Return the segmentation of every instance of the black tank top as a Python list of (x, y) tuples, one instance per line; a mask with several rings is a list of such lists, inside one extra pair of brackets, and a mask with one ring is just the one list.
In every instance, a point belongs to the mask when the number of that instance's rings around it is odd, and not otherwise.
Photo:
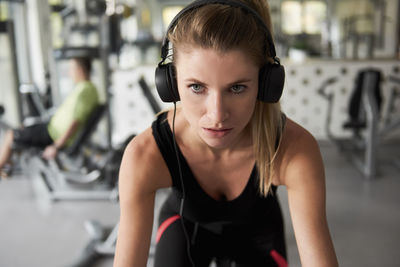
[[(265, 197), (259, 193), (258, 184), (258, 172), (255, 166), (254, 166), (247, 184), (245, 188), (239, 196), (232, 200), (216, 200), (207, 194), (198, 183), (193, 174), (185, 158), (178, 147), (177, 147), (180, 160), (183, 180), (183, 184), (185, 188), (184, 212), (183, 217), (189, 221), (196, 222), (204, 227), (217, 232), (221, 231), (222, 227), (230, 227), (240, 226), (256, 228), (268, 229), (272, 231), (282, 230), (282, 216), (276, 193), (276, 186), (272, 185), (272, 192)], [(177, 160), (174, 148), (172, 131), (167, 120), (167, 114), (166, 112), (159, 115), (152, 125), (152, 130), (155, 140), (172, 177), (172, 191), (167, 199), (165, 204), (172, 213), (178, 214), (182, 196), (182, 189)]]

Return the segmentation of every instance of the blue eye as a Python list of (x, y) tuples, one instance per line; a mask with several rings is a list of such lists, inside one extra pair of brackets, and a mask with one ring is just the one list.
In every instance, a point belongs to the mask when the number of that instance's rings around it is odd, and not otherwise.
[(202, 88), (204, 87), (198, 84), (191, 84), (190, 86), (189, 84), (189, 88), (195, 93), (198, 94), (202, 92), (204, 88)]
[(246, 87), (247, 86), (241, 85), (233, 85), (230, 89), (234, 94), (238, 94), (244, 91)]

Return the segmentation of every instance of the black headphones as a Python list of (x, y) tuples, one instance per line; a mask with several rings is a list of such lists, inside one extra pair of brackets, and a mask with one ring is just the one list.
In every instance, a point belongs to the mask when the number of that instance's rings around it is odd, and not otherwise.
[(180, 100), (175, 73), (175, 66), (171, 63), (163, 64), (168, 55), (169, 44), (168, 35), (169, 31), (175, 27), (180, 17), (185, 13), (191, 10), (210, 4), (218, 4), (227, 5), (233, 7), (240, 8), (252, 15), (259, 23), (266, 33), (267, 45), (271, 57), (273, 58), (274, 62), (265, 64), (260, 68), (259, 75), (259, 86), (257, 99), (267, 103), (274, 103), (278, 102), (282, 94), (284, 85), (285, 75), (284, 67), (280, 64), (280, 60), (276, 55), (275, 47), (270, 32), (261, 17), (252, 9), (238, 0), (199, 0), (193, 2), (180, 11), (174, 18), (169, 25), (164, 38), (161, 49), (161, 61), (159, 62), (155, 72), (155, 82), (158, 93), (163, 102), (176, 102)]

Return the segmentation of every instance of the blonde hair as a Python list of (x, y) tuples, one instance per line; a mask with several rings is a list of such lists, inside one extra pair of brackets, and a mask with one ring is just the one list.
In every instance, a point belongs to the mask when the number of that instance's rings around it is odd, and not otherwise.
[[(266, 45), (266, 33), (257, 20), (239, 8), (233, 8), (227, 5), (221, 4), (209, 4), (196, 9), (191, 10), (183, 14), (177, 23), (175, 28), (168, 33), (168, 38), (172, 44), (174, 52), (173, 57), (174, 62), (178, 61), (176, 50), (187, 46), (191, 47), (210, 48), (222, 53), (235, 49), (239, 49), (248, 55), (257, 65), (261, 66), (272, 60), (269, 54), (269, 49)], [(283, 125), (280, 106), (279, 102), (274, 104), (257, 101), (250, 124), (252, 133), (254, 152), (256, 160), (256, 164), (259, 175), (259, 190), (262, 195), (266, 196), (270, 190), (271, 186), (272, 178), (274, 174), (274, 161), (276, 157), (283, 129)], [(271, 22), (269, 12), (269, 8), (266, 0), (242, 0), (242, 2), (257, 12), (264, 21), (271, 33)]]

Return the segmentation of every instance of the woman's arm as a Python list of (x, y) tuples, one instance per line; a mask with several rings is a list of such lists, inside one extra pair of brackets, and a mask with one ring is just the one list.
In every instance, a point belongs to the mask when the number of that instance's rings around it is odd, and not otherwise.
[(123, 267), (127, 266), (144, 267), (146, 266), (150, 244), (153, 224), (154, 203), (156, 190), (159, 188), (168, 186), (163, 178), (168, 171), (162, 164), (158, 163), (162, 159), (149, 129), (145, 133), (134, 138), (130, 143), (124, 153), (121, 165), (119, 177), (120, 209), (120, 219), (119, 230), (114, 261), (114, 267)]
[(302, 128), (296, 142), (292, 142), (293, 147), (290, 149), (289, 158), (284, 176), (284, 183), (287, 187), (289, 207), (302, 266), (314, 266), (321, 267), (338, 266), (338, 264), (328, 227), (326, 216), (325, 198), (326, 198), (324, 170), (322, 159), (317, 142), (311, 135)]

